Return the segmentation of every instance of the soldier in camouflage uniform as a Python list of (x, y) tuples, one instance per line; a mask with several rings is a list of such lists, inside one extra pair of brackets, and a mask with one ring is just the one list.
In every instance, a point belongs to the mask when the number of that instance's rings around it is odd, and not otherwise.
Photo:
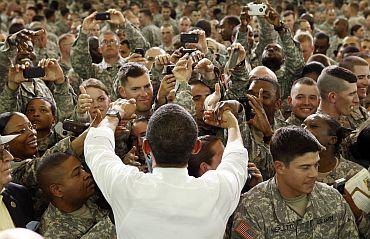
[(161, 43), (161, 39), (160, 28), (153, 24), (153, 18), (151, 13), (148, 9), (144, 9), (139, 12), (139, 16), (141, 31), (142, 34), (148, 42), (149, 42), (151, 47), (155, 47), (160, 45)]
[(326, 149), (320, 152), (319, 173), (317, 181), (325, 183), (332, 186), (336, 180), (343, 178), (347, 180), (349, 179), (363, 169), (363, 167), (353, 162), (344, 159), (340, 153), (340, 146), (343, 140), (351, 131), (345, 128), (344, 128), (335, 120), (328, 115), (320, 114), (314, 114), (307, 117), (304, 122), (305, 128), (311, 132)]
[[(89, 29), (93, 27), (96, 23), (95, 18), (95, 12), (84, 19), (79, 35), (72, 49), (71, 62), (74, 70), (82, 79), (95, 78), (101, 80), (107, 87), (113, 99), (117, 98), (118, 96), (114, 90), (113, 83), (114, 85), (114, 80), (120, 67), (126, 62), (119, 54), (119, 39), (114, 33), (110, 32), (102, 33), (100, 39), (100, 47), (103, 57), (103, 61), (97, 65), (93, 63), (89, 52), (87, 39), (88, 37)], [(112, 9), (107, 11), (111, 14), (111, 24), (116, 26), (125, 32), (125, 39), (129, 41), (132, 48), (141, 48), (148, 49), (149, 45), (141, 34), (139, 30), (133, 27), (124, 17), (121, 12)]]
[(250, 191), (243, 195), (236, 211), (231, 238), (235, 239), (240, 238), (250, 239), (255, 238), (272, 238), (276, 239), (309, 238), (358, 238), (358, 233), (353, 215), (348, 205), (339, 193), (334, 189), (324, 184), (315, 182), (318, 174), (317, 169), (319, 159), (319, 152), (323, 148), (313, 135), (304, 129), (296, 126), (278, 129), (271, 140), (271, 152), (273, 156), (276, 173), (275, 177), (254, 187)]
[(39, 232), (46, 238), (67, 238), (76, 239), (83, 238), (87, 239), (100, 238), (105, 238), (109, 239), (116, 238), (115, 228), (108, 215), (109, 212), (100, 208), (89, 199), (95, 193), (95, 186), (91, 175), (84, 170), (79, 160), (70, 154), (60, 153), (56, 153), (44, 158), (37, 170), (37, 180), (44, 193), (50, 196), (51, 202), (41, 219)]
[(319, 105), (320, 99), (318, 87), (316, 82), (310, 78), (305, 77), (301, 78), (294, 82), (291, 90), (291, 94), (288, 98), (288, 102), (291, 107), (292, 111), (291, 116), (285, 121), (293, 125), (300, 126), (305, 118), (310, 115), (316, 112)]

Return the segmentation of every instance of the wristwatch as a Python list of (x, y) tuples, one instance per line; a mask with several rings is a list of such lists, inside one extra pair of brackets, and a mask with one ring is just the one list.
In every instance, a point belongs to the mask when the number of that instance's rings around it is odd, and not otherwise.
[(119, 111), (115, 109), (108, 109), (107, 113), (106, 111), (106, 116), (108, 116), (117, 117), (119, 121), (121, 121), (121, 117)]

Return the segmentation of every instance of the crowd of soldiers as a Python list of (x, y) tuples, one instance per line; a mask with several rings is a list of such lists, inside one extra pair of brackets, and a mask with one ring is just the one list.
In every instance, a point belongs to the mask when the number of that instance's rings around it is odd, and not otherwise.
[[(111, 208), (94, 182), (84, 158), (84, 141), (90, 127), (96, 127), (109, 111), (111, 103), (118, 99), (136, 99), (136, 119), (120, 121), (115, 131), (115, 151), (124, 164), (139, 168), (145, 174), (153, 171), (152, 159), (142, 148), (150, 116), (160, 107), (167, 104), (177, 104), (187, 110), (196, 121), (203, 149), (189, 159), (188, 168), (189, 176), (200, 177), (220, 164), (227, 138), (226, 130), (215, 123), (206, 122), (207, 111), (219, 108), (222, 103), (236, 115), (244, 145), (248, 152), (248, 168), (252, 173), (244, 188), (238, 207), (225, 225), (224, 238), (370, 238), (370, 215), (358, 208), (347, 191), (342, 195), (331, 187), (340, 179), (348, 180), (362, 170), (370, 168), (370, 93), (370, 5), (367, 0), (333, 1), (326, 0), (280, 1), (258, 1), (266, 7), (264, 13), (256, 16), (247, 5), (250, 1), (217, 0), (167, 1), (150, 0), (144, 1), (107, 0), (101, 1), (12, 0), (0, 2), (0, 133), (1, 137), (0, 188), (4, 202), (0, 204), (0, 231), (17, 227), (29, 228), (46, 238), (117, 238), (116, 226)], [(276, 159), (297, 151), (297, 143), (306, 144), (293, 133), (302, 129), (313, 134), (319, 143), (309, 152), (318, 151), (320, 159), (312, 165), (301, 165), (293, 170), (295, 159)], [(286, 148), (285, 155), (269, 145), (273, 138), (286, 127), (293, 130), (289, 139), (281, 139)], [(283, 196), (282, 182), (301, 193)], [(7, 206), (5, 192), (16, 194)], [(26, 69), (32, 69), (31, 76), (25, 76)], [(13, 209), (18, 209), (21, 216), (14, 216)], [(184, 36), (193, 37), (197, 40), (184, 40)], [(145, 217), (141, 224), (145, 231)]]

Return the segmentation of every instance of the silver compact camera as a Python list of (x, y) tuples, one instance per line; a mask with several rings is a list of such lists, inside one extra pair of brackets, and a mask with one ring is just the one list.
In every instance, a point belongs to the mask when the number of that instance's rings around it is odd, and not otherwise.
[(251, 16), (262, 16), (266, 15), (267, 9), (267, 5), (265, 4), (258, 4), (254, 3), (250, 3), (247, 5), (249, 9), (248, 12), (248, 14)]

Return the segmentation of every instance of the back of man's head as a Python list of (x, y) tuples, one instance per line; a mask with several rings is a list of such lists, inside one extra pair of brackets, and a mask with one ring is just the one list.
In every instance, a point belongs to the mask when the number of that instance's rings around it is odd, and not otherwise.
[(354, 72), (355, 70), (354, 71), (355, 66), (368, 66), (368, 62), (360, 57), (356, 56), (347, 56), (349, 57), (345, 57), (339, 64), (339, 66), (351, 71)]
[(273, 161), (282, 161), (285, 165), (289, 165), (289, 163), (298, 157), (311, 152), (319, 152), (324, 148), (315, 137), (313, 134), (306, 130), (301, 127), (293, 126), (279, 128), (274, 134), (271, 140), (270, 147), (271, 154), (273, 158)]
[(149, 121), (146, 136), (157, 165), (161, 167), (185, 167), (187, 164), (197, 139), (197, 126), (192, 116), (182, 107), (174, 104), (166, 104), (154, 112)]
[(337, 66), (329, 66), (324, 69), (320, 75), (317, 82), (320, 94), (322, 101), (327, 101), (327, 97), (329, 92), (334, 92), (338, 94), (348, 89), (346, 82), (351, 83), (356, 83), (357, 81), (357, 77), (350, 71), (344, 68)]

